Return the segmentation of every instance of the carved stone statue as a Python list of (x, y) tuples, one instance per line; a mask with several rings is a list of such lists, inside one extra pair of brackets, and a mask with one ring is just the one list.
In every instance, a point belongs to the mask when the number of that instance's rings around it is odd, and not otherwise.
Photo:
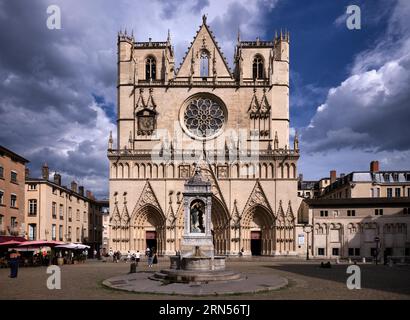
[(205, 232), (204, 225), (203, 217), (204, 213), (204, 206), (202, 202), (196, 201), (191, 207), (190, 212), (191, 232), (194, 233), (201, 233)]

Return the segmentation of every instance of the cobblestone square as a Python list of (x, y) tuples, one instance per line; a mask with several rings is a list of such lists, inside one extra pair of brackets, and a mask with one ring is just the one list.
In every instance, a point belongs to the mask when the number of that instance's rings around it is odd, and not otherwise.
[[(101, 282), (111, 277), (125, 275), (129, 272), (130, 264), (122, 262), (117, 263), (88, 260), (85, 264), (71, 265), (65, 265), (61, 267), (61, 290), (49, 290), (46, 285), (47, 279), (50, 275), (46, 273), (46, 267), (20, 268), (18, 278), (14, 279), (9, 278), (9, 269), (0, 269), (0, 299), (118, 299), (122, 300), (135, 299), (146, 299), (151, 300), (168, 299), (277, 299), (281, 300), (302, 299), (311, 299), (315, 300), (336, 299), (341, 300), (372, 299), (389, 300), (410, 298), (410, 266), (402, 266), (396, 265), (392, 267), (382, 265), (360, 264), (362, 290), (349, 290), (346, 285), (346, 281), (349, 276), (346, 272), (348, 265), (344, 264), (332, 264), (332, 268), (328, 269), (320, 268), (320, 261), (302, 261), (267, 258), (255, 258), (253, 259), (228, 259), (227, 268), (247, 274), (257, 274), (268, 279), (273, 275), (283, 277), (288, 280), (288, 286), (278, 290), (253, 294), (239, 294), (235, 295), (196, 297), (192, 296), (149, 294), (140, 294), (110, 289), (103, 286)], [(138, 267), (136, 276), (143, 273), (152, 273), (169, 266), (168, 258), (161, 258), (158, 265), (151, 268), (147, 267), (146, 261), (142, 261)]]

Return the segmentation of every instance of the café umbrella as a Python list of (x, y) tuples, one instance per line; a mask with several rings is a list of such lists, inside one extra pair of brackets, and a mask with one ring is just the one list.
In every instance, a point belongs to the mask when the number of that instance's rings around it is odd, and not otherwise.
[(5, 247), (9, 248), (10, 246), (10, 248), (15, 247), (21, 244), (23, 242), (13, 240), (9, 240), (11, 241), (8, 241), (0, 243), (0, 247)]
[(55, 248), (68, 249), (77, 250), (88, 249), (91, 247), (83, 244), (69, 243), (67, 244), (62, 244), (55, 246)]
[(36, 240), (34, 241), (27, 241), (18, 245), (18, 247), (55, 247), (55, 246), (63, 244), (63, 242), (54, 241)]

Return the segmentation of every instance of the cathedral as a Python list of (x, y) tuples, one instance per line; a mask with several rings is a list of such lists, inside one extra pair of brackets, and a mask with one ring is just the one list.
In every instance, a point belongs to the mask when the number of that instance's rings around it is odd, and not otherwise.
[(205, 17), (179, 66), (175, 66), (175, 57), (170, 35), (162, 42), (137, 42), (132, 35), (120, 32), (118, 36), (118, 79), (117, 142), (110, 136), (108, 144), (110, 204), (109, 248), (123, 252), (154, 248), (161, 255), (174, 255), (181, 247), (181, 239), (184, 229), (184, 185), (199, 169), (210, 183), (212, 192), (211, 227), (215, 253), (221, 255), (298, 255), (306, 251), (300, 238), (303, 231), (297, 215), (300, 202), (297, 196), (297, 163), (299, 156), (298, 137), (289, 142), (289, 33), (276, 34), (272, 40), (241, 41), (239, 33), (235, 50), (233, 71), (229, 66)]

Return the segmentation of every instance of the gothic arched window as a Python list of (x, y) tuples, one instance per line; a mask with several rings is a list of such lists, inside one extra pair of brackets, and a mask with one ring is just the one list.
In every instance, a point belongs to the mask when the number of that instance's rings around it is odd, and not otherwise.
[(148, 57), (146, 60), (146, 80), (155, 80), (156, 78), (156, 61), (154, 57)]
[(253, 79), (263, 79), (264, 75), (264, 68), (262, 56), (256, 55), (253, 61)]
[(206, 51), (202, 51), (201, 53), (200, 60), (200, 77), (208, 77), (209, 75), (209, 57)]

